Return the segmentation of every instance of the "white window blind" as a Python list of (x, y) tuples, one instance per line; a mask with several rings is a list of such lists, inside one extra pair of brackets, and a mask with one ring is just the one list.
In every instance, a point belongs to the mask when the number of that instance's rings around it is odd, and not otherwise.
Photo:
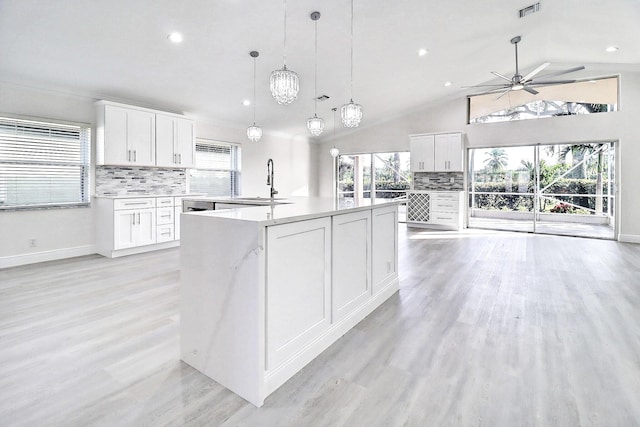
[(190, 170), (190, 191), (193, 192), (205, 193), (209, 196), (234, 196), (240, 194), (240, 149), (237, 145), (220, 142), (198, 139), (196, 143), (195, 168)]
[(79, 126), (0, 117), (0, 209), (78, 205), (85, 205), (89, 203), (90, 137), (90, 128)]

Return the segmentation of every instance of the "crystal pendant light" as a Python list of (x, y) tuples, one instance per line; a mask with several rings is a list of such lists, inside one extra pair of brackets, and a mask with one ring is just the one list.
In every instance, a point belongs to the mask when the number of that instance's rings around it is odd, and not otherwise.
[[(330, 153), (331, 157), (335, 159), (339, 154), (339, 150), (335, 145), (329, 150), (329, 155)], [(337, 110), (337, 108), (332, 108), (333, 116), (333, 138), (335, 142), (335, 126), (336, 120), (335, 113)]]
[(341, 106), (341, 114), (343, 125), (346, 127), (353, 128), (358, 127), (362, 118), (362, 106), (353, 102), (353, 0), (351, 0), (351, 69), (350, 86), (351, 98), (349, 103)]
[(255, 124), (256, 100), (255, 90), (256, 86), (256, 59), (259, 55), (259, 52), (255, 51), (251, 51), (250, 55), (253, 59), (254, 63), (253, 84), (253, 124), (247, 128), (247, 135), (249, 140), (253, 142), (257, 142), (261, 139), (262, 135), (262, 129)]
[(287, 69), (286, 62), (286, 0), (284, 0), (284, 64), (282, 69), (279, 69), (272, 72), (270, 78), (270, 87), (272, 95), (279, 104), (290, 104), (296, 99), (299, 89), (299, 79), (297, 73), (291, 70)]
[(320, 12), (316, 12), (311, 13), (311, 18), (315, 23), (315, 72), (314, 95), (314, 117), (307, 120), (307, 126), (310, 132), (314, 136), (318, 136), (324, 131), (325, 124), (323, 119), (317, 117), (317, 50), (317, 22), (320, 17)]

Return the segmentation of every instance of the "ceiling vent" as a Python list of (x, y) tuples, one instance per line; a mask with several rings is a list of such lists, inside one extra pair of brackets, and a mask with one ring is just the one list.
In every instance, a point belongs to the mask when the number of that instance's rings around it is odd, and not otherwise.
[(316, 100), (322, 102), (328, 100), (330, 97), (326, 95), (322, 95), (318, 97), (317, 96)]
[(519, 18), (523, 18), (527, 16), (540, 11), (540, 4), (539, 2), (537, 3), (529, 6), (519, 10)]

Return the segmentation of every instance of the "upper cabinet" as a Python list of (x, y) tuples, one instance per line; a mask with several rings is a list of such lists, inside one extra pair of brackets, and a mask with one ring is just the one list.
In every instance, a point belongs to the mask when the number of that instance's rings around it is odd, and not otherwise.
[(436, 134), (410, 135), (411, 167), (413, 172), (463, 172), (463, 145), (461, 133), (450, 133), (446, 134)]
[(156, 114), (156, 161), (157, 166), (170, 167), (179, 167), (190, 168), (194, 166), (194, 152), (195, 148), (194, 139), (194, 122), (188, 119), (164, 114)]
[(118, 165), (174, 167), (191, 168), (194, 163), (195, 139), (194, 124), (193, 120), (167, 113), (103, 101), (97, 102), (96, 157), (97, 165)]
[(434, 146), (435, 140), (434, 135), (418, 135), (410, 137), (411, 168), (412, 172), (434, 171)]

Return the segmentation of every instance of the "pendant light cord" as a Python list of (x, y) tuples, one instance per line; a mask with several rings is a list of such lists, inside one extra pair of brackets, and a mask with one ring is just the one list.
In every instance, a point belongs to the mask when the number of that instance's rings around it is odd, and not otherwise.
[(255, 127), (256, 113), (256, 59), (254, 56), (253, 78), (254, 82), (253, 83), (253, 104), (254, 102), (253, 109), (253, 117), (254, 125)]
[(318, 47), (317, 26), (318, 19), (317, 21), (317, 19), (313, 22), (315, 22), (315, 74), (314, 95), (314, 116), (317, 115), (317, 65)]
[(353, 0), (351, 0), (351, 69), (350, 82), (351, 102), (353, 99), (353, 47)]
[(286, 22), (287, 18), (286, 9), (286, 0), (284, 0), (284, 47), (283, 52), (284, 52), (283, 56), (284, 68), (286, 69)]

